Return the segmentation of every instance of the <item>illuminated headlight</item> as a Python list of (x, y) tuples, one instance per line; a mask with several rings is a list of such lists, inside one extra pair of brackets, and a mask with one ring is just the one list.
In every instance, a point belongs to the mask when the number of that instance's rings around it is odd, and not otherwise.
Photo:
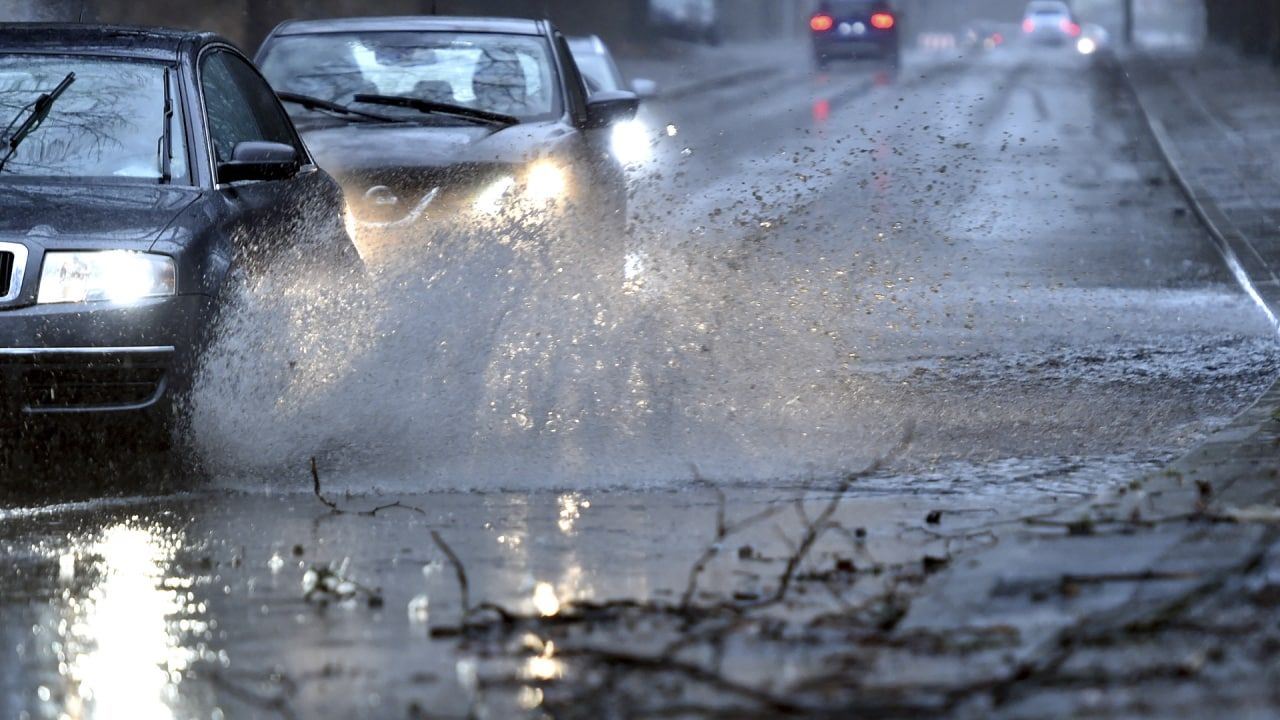
[(1092, 55), (1097, 49), (1097, 45), (1096, 41), (1088, 37), (1078, 39), (1077, 44), (1077, 49), (1080, 54), (1085, 55)]
[(530, 201), (537, 203), (544, 203), (560, 199), (564, 196), (567, 188), (567, 180), (566, 171), (551, 161), (543, 160), (535, 163), (530, 167), (526, 180), (525, 194)]
[(614, 155), (619, 162), (625, 165), (646, 162), (652, 158), (653, 151), (650, 135), (642, 122), (635, 120), (617, 123), (612, 130), (611, 144)]
[(530, 209), (537, 209), (550, 203), (564, 199), (568, 191), (569, 180), (567, 171), (553, 161), (541, 160), (532, 164), (519, 181), (513, 176), (503, 176), (486, 186), (475, 198), (473, 205), (477, 212), (488, 215), (495, 215), (504, 211), (509, 205), (523, 201), (530, 204)]
[(37, 302), (42, 304), (108, 301), (120, 303), (128, 303), (151, 297), (171, 296), (176, 293), (176, 271), (173, 259), (167, 256), (132, 251), (96, 251), (74, 252), (55, 251), (46, 253), (39, 285)]
[(484, 214), (493, 215), (501, 211), (505, 199), (515, 184), (515, 179), (509, 176), (505, 176), (495, 181), (485, 188), (476, 198), (474, 206), (477, 211)]

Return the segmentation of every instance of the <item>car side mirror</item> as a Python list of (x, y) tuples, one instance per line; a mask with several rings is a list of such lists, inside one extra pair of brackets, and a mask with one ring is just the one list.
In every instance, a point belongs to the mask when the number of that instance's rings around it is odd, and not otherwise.
[(262, 141), (247, 141), (236, 144), (231, 162), (219, 163), (217, 169), (217, 182), (223, 184), (245, 181), (265, 181), (287, 179), (297, 174), (300, 168), (299, 156), (296, 148), (287, 144)]
[(639, 109), (640, 100), (636, 93), (624, 91), (602, 91), (590, 97), (587, 103), (587, 129), (593, 129), (604, 128), (625, 120), (634, 118)]
[(639, 78), (632, 81), (632, 89), (637, 96), (642, 100), (654, 98), (658, 95), (658, 85), (654, 80)]

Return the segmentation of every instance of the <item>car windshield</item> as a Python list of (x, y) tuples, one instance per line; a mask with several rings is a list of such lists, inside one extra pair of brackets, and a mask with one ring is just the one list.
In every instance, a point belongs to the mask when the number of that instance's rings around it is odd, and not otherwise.
[[(497, 34), (432, 32), (355, 32), (290, 36), (275, 39), (265, 49), (261, 67), (276, 89), (350, 105), (358, 94), (404, 96), (514, 116), (524, 121), (549, 119), (559, 114), (561, 101), (556, 73), (548, 45), (541, 37)], [(379, 114), (418, 118), (422, 115), (412, 109), (379, 107)], [(291, 113), (309, 113), (305, 108), (291, 106)]]
[[(0, 54), (0, 146), (7, 155), (12, 137), (34, 110), (36, 98), (51, 92), (72, 72), (76, 78), (51, 106), (48, 116), (25, 136), (4, 165), (0, 177), (40, 177), (141, 180), (161, 180), (165, 168), (161, 157), (165, 123), (165, 67), (158, 63), (87, 58)], [(187, 178), (185, 147), (175, 104), (170, 175), (174, 181)]]

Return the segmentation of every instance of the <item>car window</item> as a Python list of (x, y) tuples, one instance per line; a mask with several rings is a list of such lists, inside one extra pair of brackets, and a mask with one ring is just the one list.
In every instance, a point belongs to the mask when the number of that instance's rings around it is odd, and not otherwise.
[[(164, 133), (165, 66), (161, 63), (93, 58), (0, 54), (0, 134), (1, 158), (7, 154), (12, 136), (30, 115), (35, 99), (55, 89), (72, 72), (76, 77), (51, 107), (47, 119), (32, 128), (5, 163), (0, 177), (11, 176), (107, 179), (160, 180), (164, 169), (160, 155)], [(173, 155), (169, 168), (172, 182), (188, 180), (184, 124), (178, 89), (171, 85), (174, 114), (170, 127)]]
[[(546, 41), (540, 37), (491, 33), (395, 32), (370, 31), (277, 37), (264, 48), (261, 65), (268, 80), (278, 89), (350, 105), (357, 94), (404, 96), (507, 114), (526, 120), (550, 119), (561, 112), (558, 80)], [(421, 115), (412, 110), (378, 107), (379, 114), (400, 114), (418, 119)], [(305, 109), (291, 107), (289, 112), (304, 113)]]
[(228, 51), (213, 51), (201, 60), (201, 81), (215, 157), (219, 163), (231, 161), (236, 144), (249, 141), (268, 141), (297, 146), (296, 138), (287, 115), (282, 111), (270, 88), (244, 60)]

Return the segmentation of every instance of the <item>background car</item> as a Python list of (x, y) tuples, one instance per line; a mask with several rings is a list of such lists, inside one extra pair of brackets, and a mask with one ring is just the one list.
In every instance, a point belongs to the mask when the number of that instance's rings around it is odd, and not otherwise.
[(656, 96), (658, 92), (657, 84), (650, 79), (637, 78), (628, 85), (617, 65), (606, 43), (599, 36), (582, 36), (567, 38), (571, 53), (588, 86), (589, 92), (632, 90), (640, 99), (647, 99)]
[(651, 28), (661, 34), (678, 39), (690, 41), (702, 42), (709, 45), (719, 45), (722, 40), (719, 19), (719, 8), (716, 0), (649, 0), (649, 20)]
[(216, 35), (174, 31), (73, 25), (0, 25), (0, 127), (4, 127), (0, 159), (0, 425), (68, 415), (129, 415), (167, 421), (179, 393), (189, 385), (196, 361), (234, 277), (294, 254), (325, 268), (358, 267), (359, 261), (343, 229), (341, 188), (316, 166), (270, 87), (240, 51)]
[[(627, 84), (603, 39), (594, 36), (568, 38), (571, 52), (587, 84), (590, 95), (627, 89)], [(652, 159), (656, 134), (639, 118), (617, 122), (612, 129), (611, 149), (615, 157), (625, 165), (632, 166)], [(654, 97), (658, 91), (657, 84), (651, 80), (637, 78), (629, 86), (642, 99)]]
[(872, 57), (897, 65), (900, 59), (900, 19), (892, 4), (883, 0), (823, 0), (809, 21), (815, 61), (819, 67), (827, 67), (832, 60)]
[(1069, 6), (1064, 2), (1056, 0), (1035, 0), (1027, 6), (1022, 24), (1023, 32), (1032, 43), (1043, 45), (1062, 45), (1075, 42), (1082, 34), (1081, 26), (1076, 22)]
[(548, 21), (482, 18), (411, 17), (342, 19), (283, 23), (270, 34), (257, 55), (264, 71), (278, 90), (323, 166), (335, 173), (344, 186), (355, 217), (359, 243), (371, 247), (393, 235), (392, 245), (421, 235), (412, 231), (435, 218), (480, 218), (548, 208), (555, 217), (581, 219), (606, 242), (621, 246), (626, 222), (626, 180), (621, 165), (610, 151), (610, 126), (635, 116), (639, 101), (633, 92), (617, 90), (589, 93), (563, 35)]

